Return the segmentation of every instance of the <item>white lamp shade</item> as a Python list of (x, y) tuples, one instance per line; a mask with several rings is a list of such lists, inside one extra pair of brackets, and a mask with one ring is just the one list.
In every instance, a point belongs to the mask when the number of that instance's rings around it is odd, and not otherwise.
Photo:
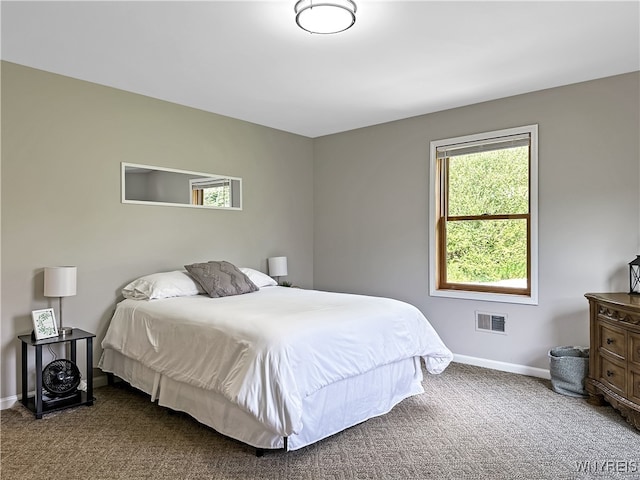
[(279, 257), (270, 257), (268, 260), (268, 265), (269, 275), (273, 277), (287, 276), (288, 273), (287, 268), (287, 257), (283, 256)]
[(44, 272), (44, 296), (49, 297), (63, 297), (76, 295), (76, 281), (77, 267), (73, 266), (61, 266), (57, 267), (45, 267)]

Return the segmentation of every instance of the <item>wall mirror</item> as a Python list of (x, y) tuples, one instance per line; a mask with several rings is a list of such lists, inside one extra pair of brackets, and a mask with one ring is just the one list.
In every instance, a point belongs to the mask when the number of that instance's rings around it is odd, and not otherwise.
[(122, 203), (146, 204), (203, 208), (242, 210), (242, 179), (224, 175), (187, 171), (146, 165), (127, 163), (123, 162), (121, 166), (121, 185)]

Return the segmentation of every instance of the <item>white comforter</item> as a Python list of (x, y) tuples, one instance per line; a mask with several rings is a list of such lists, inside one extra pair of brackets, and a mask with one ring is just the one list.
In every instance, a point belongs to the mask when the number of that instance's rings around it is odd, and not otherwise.
[(102, 345), (106, 349), (113, 349), (164, 375), (201, 388), (216, 391), (251, 414), (278, 435), (289, 436), (302, 431), (302, 399), (329, 384), (405, 358), (423, 357), (429, 373), (441, 373), (451, 361), (452, 354), (420, 311), (407, 303), (385, 298), (278, 287), (266, 287), (254, 293), (213, 299), (203, 295), (154, 300), (123, 300), (117, 307)]

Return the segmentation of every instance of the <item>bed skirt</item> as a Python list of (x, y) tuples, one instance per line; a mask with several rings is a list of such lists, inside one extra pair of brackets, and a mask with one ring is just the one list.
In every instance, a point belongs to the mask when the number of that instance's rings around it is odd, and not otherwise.
[(333, 383), (315, 392), (303, 400), (303, 427), (301, 431), (288, 437), (286, 443), (284, 438), (269, 430), (254, 417), (215, 392), (203, 389), (171, 379), (148, 368), (138, 362), (110, 349), (105, 349), (98, 365), (105, 372), (114, 374), (138, 389), (150, 395), (152, 401), (157, 401), (160, 406), (187, 413), (201, 423), (225, 435), (259, 449), (282, 449), (295, 450), (316, 442), (373, 417), (385, 414), (401, 401), (411, 396), (425, 392), (422, 386), (423, 376), (419, 357), (410, 358), (386, 365), (360, 375)]

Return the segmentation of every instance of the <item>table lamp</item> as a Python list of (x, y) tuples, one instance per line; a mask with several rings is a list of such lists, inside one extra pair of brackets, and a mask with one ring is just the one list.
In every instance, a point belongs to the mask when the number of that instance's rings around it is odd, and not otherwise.
[(76, 281), (77, 267), (73, 266), (61, 266), (57, 267), (45, 267), (44, 272), (44, 296), (49, 297), (59, 297), (59, 325), (58, 332), (60, 336), (65, 336), (71, 334), (73, 330), (71, 327), (63, 327), (62, 298), (63, 297), (76, 295)]
[(283, 256), (279, 257), (272, 257), (268, 258), (268, 265), (269, 275), (275, 278), (279, 285), (279, 277), (288, 275), (287, 266), (287, 257)]

